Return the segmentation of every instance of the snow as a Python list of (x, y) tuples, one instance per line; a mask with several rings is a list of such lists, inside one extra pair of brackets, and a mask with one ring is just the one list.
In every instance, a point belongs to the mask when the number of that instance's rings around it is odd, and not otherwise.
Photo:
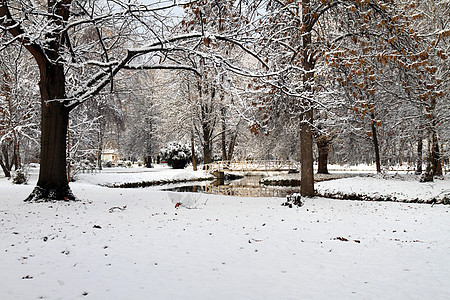
[[(397, 201), (404, 202), (416, 200), (423, 202), (429, 202), (435, 198), (438, 202), (445, 196), (448, 198), (450, 197), (450, 185), (449, 178), (436, 178), (434, 182), (419, 183), (420, 175), (396, 175), (388, 179), (377, 177), (364, 177), (346, 178), (330, 181), (317, 183), (316, 188), (320, 194), (330, 193), (334, 194), (338, 192), (342, 193), (359, 195), (363, 194), (373, 198), (377, 198), (381, 196), (389, 196)], [(406, 177), (411, 180), (405, 180)]]
[(172, 169), (163, 164), (161, 165), (154, 165), (154, 168), (142, 168), (138, 167), (130, 168), (104, 168), (101, 173), (84, 173), (78, 174), (79, 181), (89, 183), (106, 186), (118, 185), (129, 182), (144, 182), (167, 181), (192, 181), (205, 179), (207, 178), (214, 179), (215, 177), (202, 171), (195, 172), (191, 169)]
[[(280, 205), (286, 200), (281, 198), (245, 198), (198, 194), (164, 192), (146, 188), (128, 189), (115, 189), (99, 186), (98, 183), (122, 182), (134, 177), (135, 181), (173, 177), (189, 179), (197, 175), (191, 170), (150, 169), (115, 169), (95, 174), (81, 174), (79, 181), (70, 185), (81, 202), (27, 203), (21, 202), (33, 189), (36, 179), (35, 172), (29, 185), (15, 186), (4, 178), (0, 178), (0, 265), (0, 299), (288, 299), (450, 299), (450, 217), (450, 206), (404, 203), (334, 200), (322, 198), (305, 199), (303, 207), (291, 208)], [(356, 188), (389, 192), (398, 183), (398, 179), (383, 179), (354, 177), (319, 183), (321, 189)], [(450, 177), (433, 184), (400, 184), (398, 191), (406, 195), (412, 187), (422, 198), (441, 186), (450, 189)]]

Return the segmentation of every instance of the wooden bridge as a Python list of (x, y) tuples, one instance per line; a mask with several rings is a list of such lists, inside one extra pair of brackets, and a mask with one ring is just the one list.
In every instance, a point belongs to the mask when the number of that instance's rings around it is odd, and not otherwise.
[(290, 171), (299, 170), (300, 166), (300, 163), (291, 161), (283, 160), (246, 160), (242, 161), (218, 161), (210, 163), (205, 165), (205, 171), (206, 171), (212, 174), (216, 173), (233, 172), (253, 172)]
[(249, 186), (245, 186), (217, 185), (219, 186), (211, 185), (206, 186), (202, 187), (203, 192), (209, 194), (222, 195), (244, 197), (286, 197), (286, 195), (299, 191), (299, 187), (287, 187)]

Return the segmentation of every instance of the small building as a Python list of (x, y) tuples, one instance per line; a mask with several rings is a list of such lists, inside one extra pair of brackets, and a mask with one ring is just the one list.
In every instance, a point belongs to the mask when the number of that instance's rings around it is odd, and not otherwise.
[(107, 162), (109, 161), (113, 163), (118, 163), (116, 162), (122, 159), (122, 158), (117, 149), (106, 149), (102, 151), (102, 153), (101, 158), (102, 162)]

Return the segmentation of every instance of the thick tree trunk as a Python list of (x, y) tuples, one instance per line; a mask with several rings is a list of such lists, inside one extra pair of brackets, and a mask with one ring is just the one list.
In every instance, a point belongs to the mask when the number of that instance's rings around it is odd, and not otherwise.
[(11, 173), (9, 169), (7, 167), (3, 161), (1, 157), (0, 158), (0, 165), (4, 173), (5, 177), (11, 178), (9, 177), (11, 177)]
[(237, 138), (238, 131), (237, 127), (236, 130), (229, 144), (227, 160), (232, 160), (233, 154), (234, 154), (234, 150)]
[(6, 177), (10, 178), (11, 176), (11, 168), (9, 162), (9, 156), (7, 146), (8, 145), (2, 144), (1, 154), (3, 157), (2, 159), (0, 156), (0, 166), (1, 166)]
[(380, 155), (378, 139), (377, 134), (375, 118), (375, 116), (372, 112), (371, 116), (372, 120), (371, 123), (372, 137), (374, 148), (375, 153), (375, 157), (376, 169), (377, 173), (381, 173), (381, 168)]
[(211, 143), (209, 142), (205, 142), (203, 145), (204, 165), (212, 162), (212, 154)]
[(317, 139), (316, 143), (318, 148), (319, 157), (318, 158), (318, 172), (316, 173), (323, 174), (329, 174), (327, 167), (328, 161), (329, 146), (330, 144), (328, 137), (325, 135), (320, 135)]
[(145, 164), (146, 168), (152, 168), (152, 159), (151, 155), (147, 155), (144, 160), (145, 160)]
[(69, 111), (61, 102), (51, 102), (47, 104), (43, 102), (42, 107), (41, 144), (40, 170), (38, 182), (36, 187), (30, 195), (25, 201), (44, 200), (73, 200), (75, 199), (69, 187), (66, 172), (66, 144), (67, 130), (69, 119)]
[(428, 130), (428, 138), (427, 145), (428, 143), (427, 156), (427, 164), (425, 172), (421, 178), (421, 182), (433, 182), (436, 169), (437, 169), (436, 164), (436, 150), (439, 149), (435, 147), (435, 143), (437, 143), (437, 139), (435, 130), (430, 126)]
[(432, 99), (430, 104), (429, 111), (430, 113), (426, 116), (429, 120), (429, 124), (427, 126), (428, 139), (427, 144), (428, 144), (427, 155), (427, 165), (426, 170), (421, 179), (421, 182), (430, 182), (434, 181), (434, 176), (437, 175), (436, 172), (440, 172), (442, 175), (442, 171), (440, 167), (439, 150), (437, 134), (436, 129), (437, 123), (433, 116), (436, 106), (436, 100)]
[(65, 77), (63, 67), (59, 65), (53, 65), (47, 62), (44, 66), (40, 65), (41, 80), (39, 84), (41, 95), (41, 149), (39, 178), (36, 187), (25, 201), (52, 200), (76, 200), (69, 187), (66, 171), (66, 140), (67, 136), (70, 110), (66, 106), (63, 101), (65, 98)]

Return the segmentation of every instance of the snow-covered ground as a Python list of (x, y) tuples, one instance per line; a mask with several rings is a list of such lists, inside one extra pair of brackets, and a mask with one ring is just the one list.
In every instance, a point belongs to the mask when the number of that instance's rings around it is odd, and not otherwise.
[(202, 171), (198, 171), (196, 172), (192, 171), (192, 167), (185, 169), (173, 169), (164, 164), (165, 165), (156, 165), (152, 168), (135, 167), (131, 168), (104, 168), (99, 175), (99, 173), (79, 173), (77, 176), (79, 181), (81, 181), (99, 185), (110, 186), (119, 185), (125, 183), (132, 183), (164, 181), (176, 181), (174, 182), (203, 180), (207, 178), (214, 179), (215, 177)]
[[(146, 188), (130, 189), (113, 189), (96, 185), (102, 183), (123, 182), (121, 176), (137, 181), (161, 178), (193, 178), (192, 171), (174, 171), (166, 169), (120, 174), (109, 171), (91, 175), (80, 175), (80, 180), (70, 185), (80, 202), (26, 203), (22, 202), (35, 186), (35, 173), (29, 185), (15, 186), (4, 178), (0, 178), (0, 266), (0, 299), (292, 299), (450, 299), (450, 206), (388, 202), (361, 202), (320, 198), (306, 199), (304, 206), (297, 208), (281, 206), (285, 198), (243, 198), (198, 194), (164, 192)], [(450, 189), (450, 178), (431, 184), (420, 184), (415, 181), (399, 185), (398, 179), (362, 178), (358, 177), (318, 183), (319, 188), (339, 189), (358, 188), (362, 191), (391, 193), (396, 186), (402, 195), (420, 192), (420, 196)]]

